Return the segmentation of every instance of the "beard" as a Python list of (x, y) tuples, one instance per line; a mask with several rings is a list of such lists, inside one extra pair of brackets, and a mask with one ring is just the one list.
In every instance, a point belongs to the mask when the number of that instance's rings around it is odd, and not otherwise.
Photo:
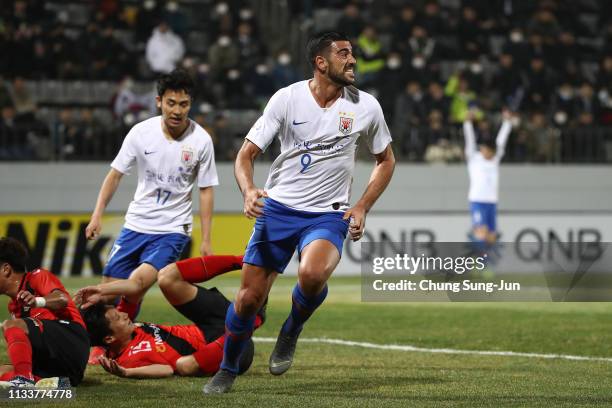
[[(353, 85), (355, 81), (354, 79), (350, 79), (345, 76), (346, 73), (344, 69), (340, 71), (335, 71), (331, 69), (330, 68), (328, 75), (329, 79), (334, 83), (343, 87)], [(352, 67), (346, 67), (354, 70), (354, 66), (350, 66)]]

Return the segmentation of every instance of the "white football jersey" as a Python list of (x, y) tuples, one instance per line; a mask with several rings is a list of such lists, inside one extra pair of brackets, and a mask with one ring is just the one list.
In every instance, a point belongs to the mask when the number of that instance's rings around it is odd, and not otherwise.
[(191, 121), (185, 133), (177, 141), (166, 137), (162, 129), (162, 117), (158, 116), (136, 124), (125, 137), (121, 149), (110, 166), (123, 174), (130, 174), (131, 169), (136, 165), (138, 176), (138, 185), (133, 199), (127, 211), (125, 227), (137, 232), (155, 234), (175, 233), (190, 234), (192, 222), (192, 190), (197, 178), (197, 186), (201, 188), (217, 185), (218, 181), (214, 157), (213, 143), (209, 134), (196, 123)]
[(379, 103), (374, 97), (353, 87), (344, 87), (342, 95), (329, 108), (320, 108), (309, 88), (309, 81), (305, 80), (291, 85), (276, 92), (269, 101), (262, 115), (253, 126), (246, 137), (264, 152), (278, 134), (281, 153), (272, 164), (265, 188), (270, 198), (295, 209), (314, 212), (344, 211), (350, 207), (349, 203), (357, 142), (361, 135), (372, 154), (382, 153), (392, 140)]
[(490, 160), (485, 159), (478, 149), (473, 125), (470, 121), (466, 121), (463, 126), (465, 141), (465, 152), (468, 168), (470, 183), (468, 198), (471, 202), (498, 203), (499, 175), (499, 166), (504, 154), (507, 141), (513, 125), (508, 121), (504, 121), (500, 129), (496, 138), (496, 152), (494, 157)]

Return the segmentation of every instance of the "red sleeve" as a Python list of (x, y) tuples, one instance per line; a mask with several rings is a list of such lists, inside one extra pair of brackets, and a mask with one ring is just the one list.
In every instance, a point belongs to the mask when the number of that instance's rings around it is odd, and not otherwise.
[(67, 292), (62, 284), (58, 278), (50, 272), (42, 269), (38, 269), (32, 272), (28, 284), (33, 288), (37, 296), (45, 296), (54, 290), (60, 290), (65, 293)]

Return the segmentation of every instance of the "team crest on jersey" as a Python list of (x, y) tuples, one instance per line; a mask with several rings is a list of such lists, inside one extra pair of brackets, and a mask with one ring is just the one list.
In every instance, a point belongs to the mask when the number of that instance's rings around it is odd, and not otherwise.
[(346, 135), (350, 134), (351, 130), (352, 130), (353, 120), (354, 119), (342, 116), (340, 118), (339, 128), (340, 132), (341, 132)]
[(184, 165), (189, 166), (189, 165), (193, 164), (194, 159), (195, 155), (193, 149), (189, 147), (184, 147), (181, 152), (181, 161)]

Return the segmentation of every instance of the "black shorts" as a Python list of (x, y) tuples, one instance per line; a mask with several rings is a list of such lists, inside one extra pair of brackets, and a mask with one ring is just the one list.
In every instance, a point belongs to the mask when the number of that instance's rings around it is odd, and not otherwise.
[(80, 324), (71, 321), (61, 320), (41, 320), (29, 317), (22, 319), (26, 322), (28, 329), (28, 336), (32, 346), (33, 356), (33, 375), (41, 377), (50, 377), (63, 376), (69, 378), (72, 386), (77, 386), (83, 378), (88, 359), (90, 346), (88, 334)]
[(225, 329), (225, 321), (227, 310), (231, 302), (215, 287), (208, 289), (196, 285), (198, 290), (195, 298), (190, 302), (175, 307), (181, 314), (191, 321), (203, 332), (206, 342), (209, 343), (224, 335)]

